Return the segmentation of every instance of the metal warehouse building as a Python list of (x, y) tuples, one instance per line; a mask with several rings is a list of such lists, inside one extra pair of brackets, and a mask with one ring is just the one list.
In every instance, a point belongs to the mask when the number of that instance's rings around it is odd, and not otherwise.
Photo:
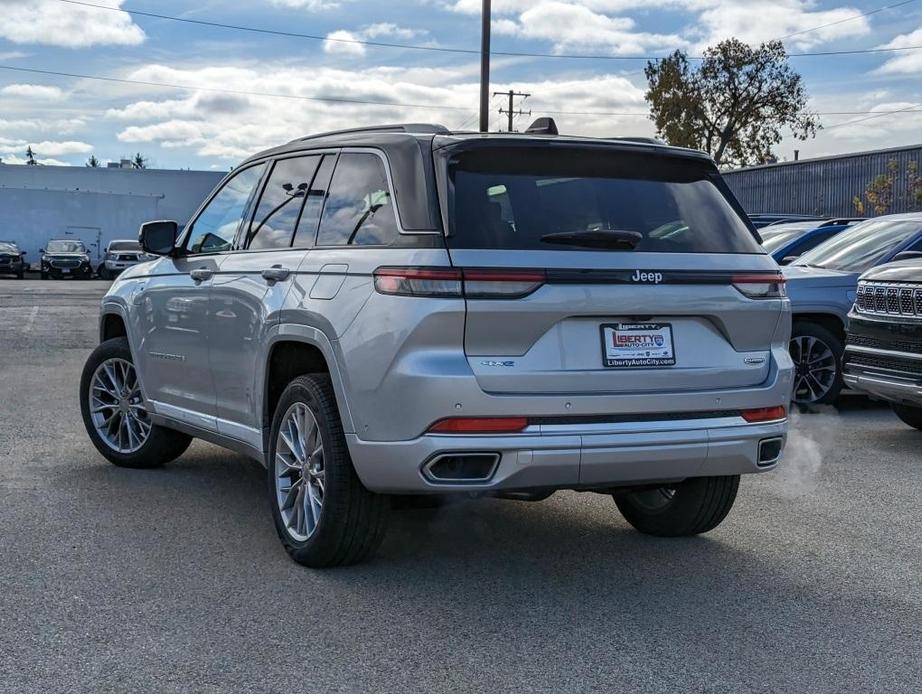
[(139, 224), (155, 219), (175, 219), (183, 225), (223, 176), (223, 172), (60, 166), (0, 165), (0, 239), (16, 241), (27, 254), (26, 260), (36, 265), (40, 250), (50, 238), (72, 238), (82, 240), (89, 249), (95, 265), (107, 243), (113, 239), (137, 239)]
[[(857, 196), (863, 197), (867, 187), (877, 176), (888, 173), (888, 166), (891, 161), (897, 162), (897, 173), (893, 194), (893, 203), (889, 206), (888, 213), (915, 211), (918, 207), (909, 190), (908, 172), (912, 161), (922, 169), (922, 145), (759, 166), (724, 172), (724, 177), (746, 210), (751, 213), (774, 212), (809, 214), (831, 217), (856, 215), (853, 199)], [(872, 207), (866, 204), (865, 216), (875, 216)]]

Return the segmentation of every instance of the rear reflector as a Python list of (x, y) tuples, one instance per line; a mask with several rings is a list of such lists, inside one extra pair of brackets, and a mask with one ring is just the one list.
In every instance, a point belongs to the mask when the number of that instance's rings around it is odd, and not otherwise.
[(544, 270), (527, 270), (480, 268), (439, 268), (381, 267), (374, 272), (375, 289), (381, 294), (422, 297), (465, 297), (473, 299), (503, 299), (520, 298), (532, 293), (545, 283), (546, 277)]
[(786, 296), (785, 279), (779, 271), (778, 273), (762, 273), (740, 274), (731, 276), (731, 282), (736, 289), (749, 298), (757, 299), (780, 298)]
[(786, 410), (784, 406), (777, 406), (773, 407), (759, 408), (742, 410), (741, 415), (748, 423), (761, 423), (782, 420), (786, 418)]
[(528, 419), (524, 417), (495, 417), (491, 418), (469, 417), (454, 417), (440, 420), (430, 427), (429, 433), (450, 434), (479, 434), (516, 433), (520, 432), (528, 426)]

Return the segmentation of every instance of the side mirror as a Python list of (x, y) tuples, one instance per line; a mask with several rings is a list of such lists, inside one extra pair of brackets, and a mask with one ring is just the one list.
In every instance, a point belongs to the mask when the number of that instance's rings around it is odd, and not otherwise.
[(173, 251), (178, 235), (178, 224), (174, 221), (161, 220), (149, 222), (142, 224), (139, 233), (139, 239), (142, 249), (147, 253), (160, 256), (170, 255)]
[(896, 261), (912, 259), (916, 259), (922, 257), (922, 251), (902, 251), (894, 256), (893, 260)]
[(784, 257), (780, 263), (780, 265), (788, 265), (798, 259), (801, 256), (794, 255), (790, 255), (792, 256), (788, 256)]

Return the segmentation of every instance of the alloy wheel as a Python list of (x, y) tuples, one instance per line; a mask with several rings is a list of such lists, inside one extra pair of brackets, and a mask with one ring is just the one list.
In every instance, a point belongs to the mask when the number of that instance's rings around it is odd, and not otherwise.
[(316, 418), (306, 404), (298, 402), (291, 405), (283, 417), (277, 438), (274, 464), (276, 497), (282, 522), (293, 539), (300, 542), (307, 540), (315, 531), (320, 520), (324, 496), (325, 473), (322, 436)]
[(150, 435), (152, 424), (144, 405), (135, 369), (131, 362), (120, 358), (112, 358), (101, 363), (94, 372), (88, 395), (90, 415), (95, 429), (100, 438), (112, 449), (123, 454), (133, 453), (142, 447)]
[(801, 335), (793, 337), (790, 343), (790, 353), (795, 366), (793, 402), (807, 404), (818, 402), (831, 391), (835, 384), (837, 373), (837, 359), (831, 347), (819, 338), (808, 335)]

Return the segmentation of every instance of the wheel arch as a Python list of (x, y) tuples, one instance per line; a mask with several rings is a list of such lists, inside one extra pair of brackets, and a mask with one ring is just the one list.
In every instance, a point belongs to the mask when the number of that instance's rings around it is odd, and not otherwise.
[(809, 322), (814, 323), (823, 327), (841, 339), (844, 345), (846, 338), (846, 323), (840, 316), (834, 313), (818, 312), (797, 312), (795, 311), (792, 316), (792, 325), (801, 322)]
[(260, 382), (256, 389), (261, 395), (260, 410), (265, 450), (268, 442), (268, 434), (275, 406), (286, 385), (296, 377), (311, 373), (324, 373), (330, 376), (344, 432), (353, 434), (354, 426), (345, 386), (333, 344), (321, 330), (307, 326), (294, 324), (283, 324), (275, 328), (267, 341)]

